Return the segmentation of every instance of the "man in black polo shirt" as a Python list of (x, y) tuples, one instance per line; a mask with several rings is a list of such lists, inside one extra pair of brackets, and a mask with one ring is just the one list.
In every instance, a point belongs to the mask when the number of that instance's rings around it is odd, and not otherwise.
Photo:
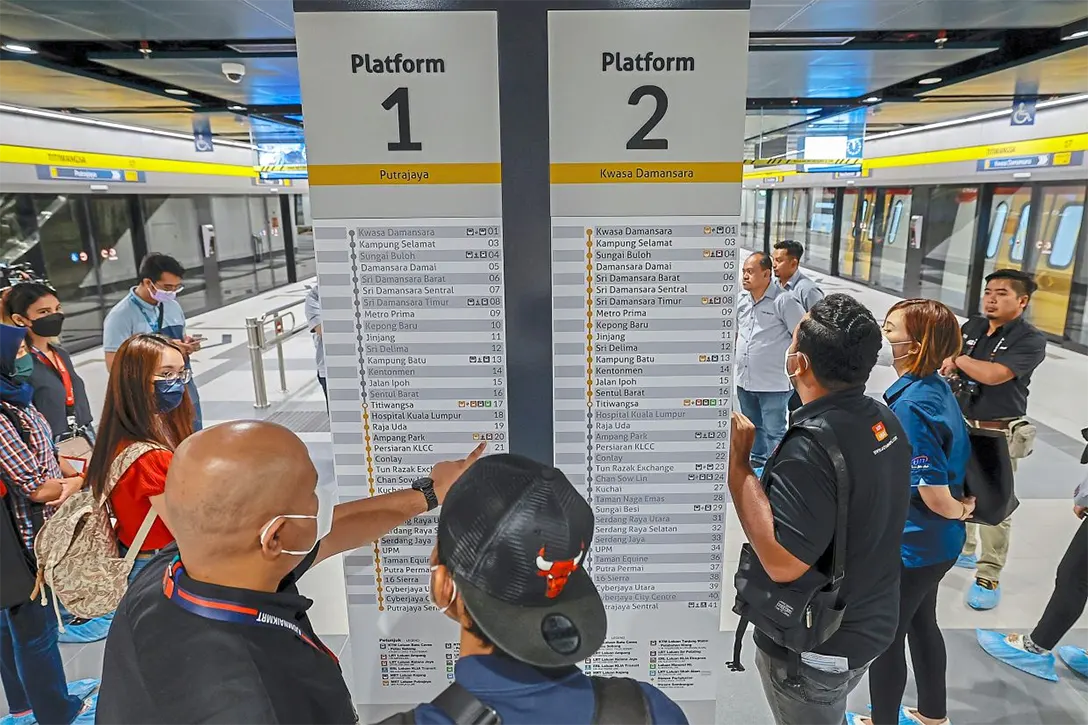
[[(1024, 421), (1032, 373), (1045, 358), (1046, 338), (1041, 332), (1025, 320), (1023, 315), (1037, 285), (1029, 274), (1019, 270), (1004, 269), (988, 274), (983, 299), (983, 316), (969, 320), (962, 326), (963, 354), (946, 360), (941, 371), (953, 384), (965, 416), (973, 427), (1004, 431), (1008, 439), (1014, 470), (1017, 458), (1027, 454), (1033, 445), (1034, 429)], [(1007, 558), (1011, 529), (1011, 517), (997, 526), (968, 524), (967, 541), (956, 566), (976, 569), (976, 580), (965, 596), (967, 604), (977, 610), (993, 609), (1000, 601), (1000, 577)], [(981, 557), (976, 559), (976, 545), (981, 539)]]
[(870, 312), (850, 296), (834, 294), (815, 304), (798, 326), (784, 366), (803, 402), (782, 442), (766, 465), (761, 482), (749, 465), (755, 427), (742, 415), (734, 412), (728, 483), (738, 518), (760, 565), (773, 582), (794, 583), (811, 569), (829, 576), (837, 511), (837, 478), (829, 455), (813, 438), (800, 432), (798, 424), (819, 419), (833, 434), (845, 461), (850, 490), (847, 517), (845, 563), (839, 602), (845, 609), (840, 627), (812, 652), (801, 652), (797, 675), (789, 674), (791, 654), (756, 629), (757, 664), (774, 719), (780, 725), (842, 725), (846, 710), (846, 700), (871, 663), (891, 642), (897, 629), (901, 539), (909, 501), (911, 446), (902, 427), (890, 409), (865, 395), (865, 385), (881, 347), (881, 330)]
[(177, 540), (177, 548), (149, 564), (131, 586), (116, 613), (105, 648), (97, 722), (110, 724), (185, 723), (353, 723), (358, 720), (336, 657), (316, 636), (306, 613), (312, 602), (299, 594), (295, 581), (315, 564), (332, 555), (364, 546), (411, 518), (437, 506), (463, 471), (483, 452), (482, 444), (465, 460), (441, 463), (410, 489), (335, 506), (335, 486), (320, 485), (305, 445), (290, 430), (270, 423), (241, 421), (216, 426), (188, 438), (175, 452), (166, 483), (164, 519)]

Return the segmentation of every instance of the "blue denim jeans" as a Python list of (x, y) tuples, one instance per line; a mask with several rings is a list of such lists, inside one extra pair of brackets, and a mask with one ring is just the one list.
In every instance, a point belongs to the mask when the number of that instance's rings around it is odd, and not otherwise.
[(78, 698), (69, 695), (63, 664), (57, 641), (58, 628), (53, 606), (41, 606), (40, 601), (29, 601), (15, 607), (0, 611), (0, 673), (8, 705), (12, 714), (33, 710), (36, 721), (44, 725), (67, 725), (75, 719), (83, 704)]
[(187, 385), (187, 389), (189, 393), (195, 409), (194, 426), (194, 432), (202, 430), (202, 414), (199, 395), (194, 377)]
[(787, 427), (787, 406), (792, 391), (776, 392), (753, 392), (738, 387), (737, 392), (742, 413), (752, 421), (757, 431), (751, 455), (751, 464), (755, 467), (763, 466), (784, 435)]

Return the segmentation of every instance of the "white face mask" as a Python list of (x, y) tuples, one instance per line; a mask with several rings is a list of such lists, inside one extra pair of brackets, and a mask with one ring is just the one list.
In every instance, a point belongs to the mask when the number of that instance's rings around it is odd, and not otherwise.
[(878, 353), (877, 366), (893, 366), (894, 362), (910, 357), (913, 353), (908, 350), (907, 354), (896, 356), (894, 354), (895, 345), (912, 345), (913, 341), (902, 341), (892, 342), (882, 335), (882, 342), (881, 347)]
[(804, 353), (796, 352), (788, 352), (788, 350), (784, 360), (784, 371), (788, 378), (793, 382), (795, 377), (799, 374), (799, 371), (791, 374), (789, 371), (789, 358), (800, 355), (805, 358), (806, 363), (809, 362), (807, 357)]
[(336, 504), (336, 489), (334, 485), (318, 485), (316, 492), (318, 499), (318, 511), (316, 515), (285, 514), (277, 516), (270, 520), (262, 529), (259, 540), (263, 547), (269, 529), (280, 519), (291, 519), (302, 520), (311, 519), (317, 522), (315, 542), (308, 550), (281, 550), (284, 554), (299, 556), (307, 556), (332, 529), (334, 511)]
[[(431, 603), (439, 613), (445, 614), (450, 608), (458, 596), (456, 581), (451, 579), (453, 586), (453, 592), (448, 603), (444, 606), (439, 606), (434, 596), (433, 589), (433, 583), (429, 595)], [(433, 574), (439, 567), (439, 565), (431, 565), (430, 570)]]

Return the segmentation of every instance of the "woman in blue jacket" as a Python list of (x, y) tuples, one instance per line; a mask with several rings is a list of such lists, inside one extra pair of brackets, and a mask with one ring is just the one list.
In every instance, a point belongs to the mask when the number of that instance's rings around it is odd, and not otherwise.
[[(933, 300), (912, 299), (899, 302), (888, 313), (883, 328), (894, 368), (900, 377), (883, 396), (901, 422), (912, 446), (910, 506), (902, 540), (899, 625), (893, 644), (869, 667), (872, 724), (893, 725), (902, 722), (936, 725), (947, 722), (945, 670), (947, 662), (945, 644), (935, 617), (939, 582), (952, 567), (966, 538), (964, 522), (974, 511), (974, 500), (964, 496), (963, 482), (970, 451), (968, 430), (953, 393), (938, 371), (942, 361), (960, 350), (961, 336), (958, 320), (949, 308)], [(910, 634), (911, 658), (919, 696), (918, 709), (900, 708), (907, 674), (904, 644)], [(866, 722), (870, 719), (851, 714), (851, 722)]]

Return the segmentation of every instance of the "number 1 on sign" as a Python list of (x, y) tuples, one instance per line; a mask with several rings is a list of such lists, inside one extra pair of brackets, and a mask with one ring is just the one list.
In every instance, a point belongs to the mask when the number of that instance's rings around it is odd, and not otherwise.
[(386, 145), (389, 151), (422, 151), (422, 142), (412, 142), (411, 137), (411, 129), (408, 88), (400, 87), (394, 91), (383, 101), (382, 106), (385, 110), (392, 110), (395, 105), (397, 109), (399, 141), (390, 142)]

